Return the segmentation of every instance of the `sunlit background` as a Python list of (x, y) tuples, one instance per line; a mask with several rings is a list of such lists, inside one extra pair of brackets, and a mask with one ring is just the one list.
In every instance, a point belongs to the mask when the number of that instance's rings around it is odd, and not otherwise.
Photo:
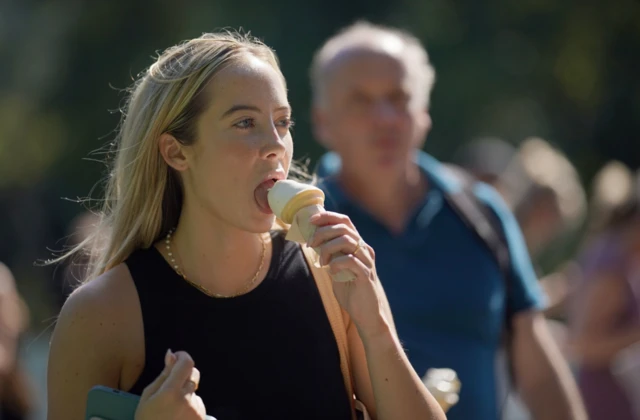
[[(314, 51), (339, 28), (361, 18), (410, 30), (425, 43), (438, 76), (430, 110), (434, 124), (424, 149), (441, 159), (449, 161), (463, 144), (477, 137), (496, 136), (516, 145), (531, 136), (540, 136), (563, 151), (573, 161), (586, 187), (603, 163), (614, 158), (635, 169), (640, 163), (640, 3), (634, 0), (621, 0), (590, 2), (539, 0), (502, 1), (402, 0), (212, 1), (1, 0), (0, 9), (0, 260), (10, 267), (30, 311), (30, 327), (22, 342), (25, 363), (39, 391), (35, 397), (40, 408), (37, 418), (43, 418), (45, 362), (50, 330), (64, 298), (60, 273), (53, 267), (41, 267), (36, 264), (64, 246), (72, 219), (92, 203), (78, 204), (77, 199), (100, 196), (105, 156), (99, 149), (113, 140), (126, 90), (136, 75), (151, 63), (157, 52), (180, 41), (221, 27), (244, 28), (277, 50), (286, 79), (297, 125), (294, 134), (297, 158), (310, 158), (313, 163), (323, 150), (312, 139), (309, 113), (310, 91), (307, 71)], [(542, 255), (539, 263), (547, 273), (574, 250), (575, 237), (553, 247), (552, 255)]]

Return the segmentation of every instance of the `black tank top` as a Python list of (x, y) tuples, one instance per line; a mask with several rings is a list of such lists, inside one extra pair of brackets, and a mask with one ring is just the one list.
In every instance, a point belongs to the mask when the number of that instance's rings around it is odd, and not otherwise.
[(295, 419), (350, 419), (350, 407), (341, 373), (338, 348), (318, 290), (299, 245), (285, 240), (282, 234), (273, 234), (273, 249), (271, 265), (265, 279), (252, 291), (236, 298), (220, 299), (209, 297), (189, 284), (174, 271), (155, 248), (136, 251), (126, 262), (138, 292), (143, 318), (145, 346), (145, 365), (141, 375), (130, 391), (139, 396), (145, 387), (157, 377), (164, 367), (164, 356), (167, 349), (188, 351), (202, 375), (197, 394), (203, 399), (208, 414), (220, 420)]

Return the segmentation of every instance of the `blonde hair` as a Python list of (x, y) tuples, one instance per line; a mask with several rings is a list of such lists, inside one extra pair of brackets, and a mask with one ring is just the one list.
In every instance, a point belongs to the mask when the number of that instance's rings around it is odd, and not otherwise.
[(196, 121), (211, 100), (205, 93), (206, 84), (222, 69), (248, 55), (262, 59), (280, 72), (278, 60), (273, 50), (251, 35), (227, 31), (222, 33), (208, 33), (165, 50), (147, 70), (141, 73), (131, 89), (123, 114), (116, 142), (116, 157), (106, 185), (106, 194), (98, 222), (92, 235), (59, 260), (91, 248), (86, 280), (90, 280), (121, 263), (136, 249), (149, 248), (177, 224), (181, 210), (183, 194), (181, 183), (176, 173), (166, 164), (159, 151), (157, 141), (162, 133), (170, 133), (183, 144), (190, 145), (196, 141)]
[(412, 92), (417, 92), (416, 102), (419, 107), (425, 108), (429, 106), (430, 95), (435, 81), (435, 71), (429, 60), (427, 52), (418, 38), (405, 31), (394, 28), (374, 24), (364, 21), (358, 21), (342, 30), (331, 38), (318, 50), (314, 56), (310, 71), (313, 99), (314, 105), (323, 106), (325, 99), (325, 93), (329, 78), (331, 65), (342, 52), (352, 49), (393, 50), (406, 66), (413, 84)]

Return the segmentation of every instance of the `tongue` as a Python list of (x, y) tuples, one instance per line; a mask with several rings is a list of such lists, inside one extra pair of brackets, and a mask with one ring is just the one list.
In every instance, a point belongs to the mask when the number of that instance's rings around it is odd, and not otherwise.
[(264, 212), (271, 213), (271, 210), (268, 201), (268, 191), (272, 186), (273, 182), (266, 182), (261, 184), (256, 188), (254, 193), (255, 199), (258, 205)]

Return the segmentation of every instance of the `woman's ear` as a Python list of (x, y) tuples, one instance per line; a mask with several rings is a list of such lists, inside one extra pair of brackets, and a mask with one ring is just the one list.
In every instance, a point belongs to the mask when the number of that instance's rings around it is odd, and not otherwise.
[(164, 133), (160, 136), (159, 143), (159, 151), (167, 165), (178, 171), (185, 171), (188, 167), (188, 162), (184, 152), (184, 147), (172, 134)]

